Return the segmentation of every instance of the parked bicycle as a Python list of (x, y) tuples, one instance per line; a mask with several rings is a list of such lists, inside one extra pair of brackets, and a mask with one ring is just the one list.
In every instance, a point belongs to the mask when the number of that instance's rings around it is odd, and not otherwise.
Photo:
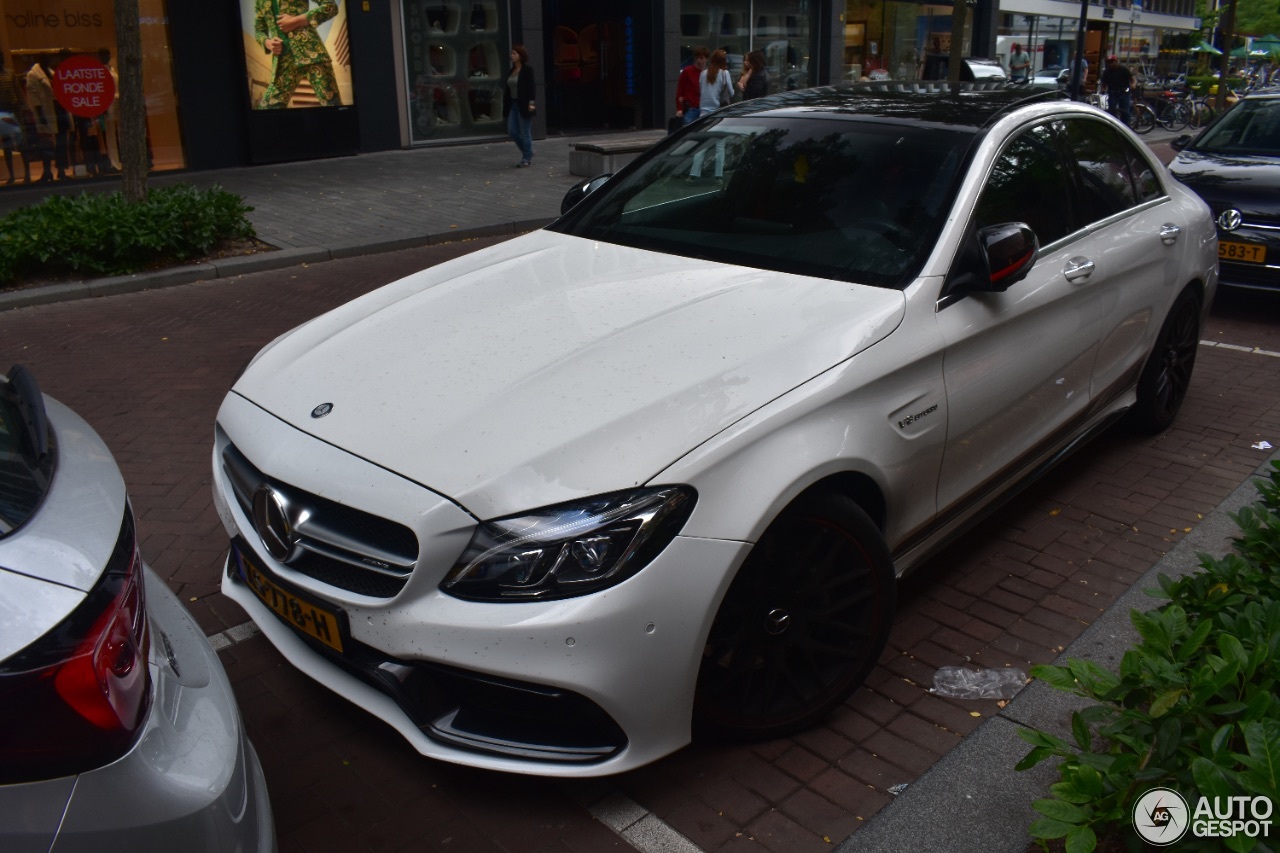
[(1192, 109), (1176, 91), (1165, 90), (1153, 99), (1154, 105), (1136, 99), (1132, 108), (1129, 125), (1136, 133), (1145, 134), (1154, 128), (1157, 124), (1171, 131), (1178, 131), (1187, 127), (1191, 120)]

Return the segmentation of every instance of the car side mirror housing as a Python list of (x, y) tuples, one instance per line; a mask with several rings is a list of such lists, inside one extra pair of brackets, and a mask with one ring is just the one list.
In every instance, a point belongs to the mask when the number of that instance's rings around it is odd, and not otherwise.
[(971, 234), (958, 255), (944, 292), (944, 302), (949, 303), (962, 298), (965, 294), (979, 292), (1002, 292), (1028, 275), (1038, 255), (1038, 240), (1032, 229), (1023, 222), (1009, 222), (981, 228)]
[(582, 181), (572, 187), (563, 197), (559, 214), (563, 215), (586, 197), (605, 183), (614, 173), (605, 173)]
[(1193, 140), (1193, 136), (1188, 134), (1184, 134), (1179, 136), (1170, 142), (1170, 147), (1176, 151), (1181, 151), (1188, 147)]
[(1034, 232), (1027, 224), (1020, 222), (1010, 222), (978, 229), (977, 236), (980, 249), (986, 261), (987, 273), (986, 286), (979, 286), (974, 289), (992, 292), (1002, 292), (1027, 276), (1038, 255), (1038, 240)]

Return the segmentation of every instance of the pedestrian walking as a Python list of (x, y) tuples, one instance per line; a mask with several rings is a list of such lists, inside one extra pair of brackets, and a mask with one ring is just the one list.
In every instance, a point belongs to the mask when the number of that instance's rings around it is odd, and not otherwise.
[(529, 63), (528, 52), (522, 44), (516, 44), (511, 48), (510, 57), (512, 67), (507, 77), (507, 82), (503, 90), (503, 114), (507, 121), (508, 135), (521, 151), (522, 158), (516, 167), (530, 167), (533, 155), (531, 122), (536, 112), (536, 84), (533, 70)]

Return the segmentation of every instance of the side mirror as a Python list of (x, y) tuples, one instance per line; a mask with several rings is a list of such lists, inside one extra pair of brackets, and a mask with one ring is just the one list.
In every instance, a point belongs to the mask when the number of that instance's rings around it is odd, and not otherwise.
[(1193, 140), (1193, 136), (1188, 134), (1183, 134), (1170, 142), (1170, 147), (1176, 151), (1181, 151), (1188, 147)]
[(988, 280), (985, 287), (980, 285), (974, 289), (1001, 293), (1027, 276), (1038, 255), (1038, 239), (1030, 227), (1021, 221), (983, 227), (977, 233), (979, 245), (986, 262)]
[(612, 173), (605, 173), (582, 181), (572, 187), (563, 198), (560, 210), (562, 216), (588, 195), (595, 191), (612, 177)]

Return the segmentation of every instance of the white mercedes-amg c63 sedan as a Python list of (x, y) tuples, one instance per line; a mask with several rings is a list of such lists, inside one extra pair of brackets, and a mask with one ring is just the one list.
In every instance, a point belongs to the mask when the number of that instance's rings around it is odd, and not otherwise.
[(679, 749), (698, 731), (741, 738), (773, 737), (811, 724), (844, 700), (876, 663), (893, 619), (896, 581), (1023, 483), (1120, 418), (1151, 432), (1171, 423), (1189, 385), (1202, 320), (1217, 286), (1216, 233), (1206, 205), (1172, 179), (1128, 129), (1097, 109), (999, 84), (942, 87), (862, 84), (790, 93), (721, 110), (669, 137), (620, 173), (573, 189), (568, 211), (551, 226), (397, 281), (299, 327), (264, 349), (236, 382), (218, 413), (213, 463), (218, 506), (232, 540), (223, 586), (294, 665), (396, 728), (424, 755), (467, 765), (549, 776), (599, 776), (635, 768)]

